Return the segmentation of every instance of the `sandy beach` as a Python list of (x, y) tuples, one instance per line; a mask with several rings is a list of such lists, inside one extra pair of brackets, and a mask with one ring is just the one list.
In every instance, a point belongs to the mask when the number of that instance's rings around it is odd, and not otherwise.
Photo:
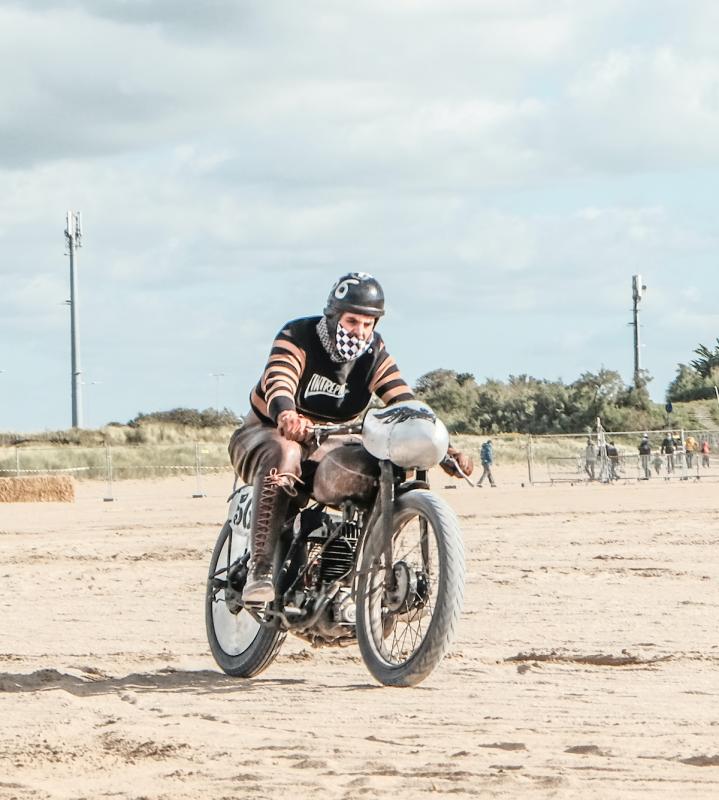
[(204, 632), (203, 601), (208, 559), (225, 513), (232, 477), (223, 473), (205, 481), (203, 498), (194, 498), (192, 479), (117, 483), (114, 502), (103, 502), (104, 485), (80, 482), (75, 503), (0, 505), (0, 798), (130, 798), (421, 797), (444, 794), (507, 798), (710, 798), (719, 796), (719, 543), (716, 483), (655, 481), (607, 486), (521, 486), (522, 473), (499, 468), (497, 489), (445, 488), (449, 481), (436, 474), (435, 486), (460, 515), (469, 559), (465, 610), (458, 639), (435, 673), (416, 689), (386, 689), (375, 684), (354, 648), (318, 651), (291, 637), (270, 669), (250, 682), (224, 676), (211, 659)]

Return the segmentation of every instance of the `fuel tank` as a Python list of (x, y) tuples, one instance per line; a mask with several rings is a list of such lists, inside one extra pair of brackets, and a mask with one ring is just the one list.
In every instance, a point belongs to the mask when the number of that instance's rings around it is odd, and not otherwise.
[(380, 471), (378, 460), (373, 456), (358, 442), (344, 443), (333, 449), (322, 458), (315, 472), (313, 494), (318, 502), (336, 507), (343, 501), (348, 499), (360, 505), (368, 505), (373, 499), (377, 488)]

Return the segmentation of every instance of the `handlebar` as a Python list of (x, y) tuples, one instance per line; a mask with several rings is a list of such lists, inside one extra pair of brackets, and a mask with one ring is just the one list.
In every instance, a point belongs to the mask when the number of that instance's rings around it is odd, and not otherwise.
[(464, 479), (468, 484), (474, 488), (478, 486), (467, 474), (466, 475), (459, 465), (458, 461), (451, 455), (447, 454), (440, 462), (440, 466), (449, 465), (455, 472), (455, 476)]
[(308, 429), (311, 433), (318, 445), (325, 441), (329, 436), (340, 435), (360, 434), (362, 430), (362, 423), (343, 423), (345, 424), (323, 425), (316, 425), (312, 426)]
[[(362, 422), (356, 422), (354, 423), (328, 424), (319, 424), (311, 426), (307, 429), (314, 439), (318, 446), (331, 436), (342, 435), (360, 434), (362, 431)], [(455, 471), (456, 476), (464, 480), (475, 489), (478, 485), (467, 475), (463, 471), (456, 460), (448, 454), (443, 458), (441, 463), (450, 463)]]

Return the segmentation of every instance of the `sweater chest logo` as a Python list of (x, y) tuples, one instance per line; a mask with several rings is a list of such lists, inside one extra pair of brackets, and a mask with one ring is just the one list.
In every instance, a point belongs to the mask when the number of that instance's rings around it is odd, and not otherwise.
[(345, 384), (338, 384), (326, 377), (315, 373), (310, 379), (304, 394), (305, 398), (312, 396), (322, 395), (342, 400), (349, 392)]

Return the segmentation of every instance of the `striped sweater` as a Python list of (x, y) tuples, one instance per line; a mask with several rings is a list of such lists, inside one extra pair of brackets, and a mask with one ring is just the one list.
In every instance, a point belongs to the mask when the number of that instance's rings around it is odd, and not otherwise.
[(338, 363), (332, 360), (320, 340), (317, 329), (321, 316), (296, 319), (286, 324), (274, 340), (267, 364), (260, 380), (251, 393), (250, 402), (255, 413), (265, 422), (273, 424), (282, 410), (296, 410), (314, 421), (343, 422), (355, 418), (367, 408), (374, 393), (385, 405), (414, 398), (413, 393), (401, 376), (395, 361), (388, 353), (380, 335), (375, 330), (370, 346), (365, 353), (354, 361)]

